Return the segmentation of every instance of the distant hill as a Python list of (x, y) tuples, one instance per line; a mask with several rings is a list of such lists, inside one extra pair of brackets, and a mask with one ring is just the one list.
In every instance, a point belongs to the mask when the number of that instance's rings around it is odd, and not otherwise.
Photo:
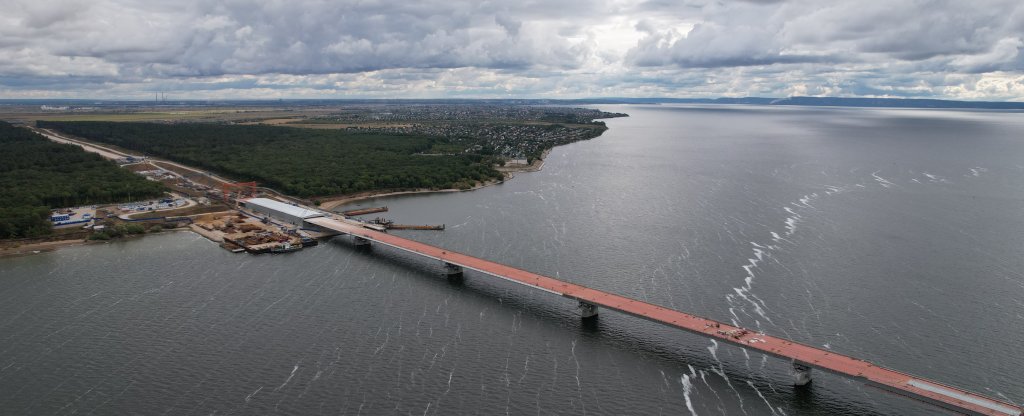
[(993, 109), (1024, 110), (1024, 102), (959, 101), (931, 99), (868, 98), (818, 97), (797, 97), (777, 98), (755, 97), (744, 97), (740, 98), (691, 99), (681, 98), (608, 98), (573, 100), (577, 104), (605, 104), (612, 103), (635, 104), (687, 103), (702, 104), (727, 104), (772, 105), (819, 106), (865, 107), (910, 108)]

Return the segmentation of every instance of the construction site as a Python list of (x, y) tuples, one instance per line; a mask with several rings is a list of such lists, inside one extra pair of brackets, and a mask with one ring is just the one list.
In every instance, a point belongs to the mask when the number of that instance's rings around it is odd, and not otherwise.
[(376, 207), (344, 211), (340, 215), (284, 200), (269, 197), (253, 182), (241, 183), (223, 183), (220, 192), (224, 202), (235, 210), (197, 216), (190, 228), (232, 252), (247, 252), (253, 254), (292, 252), (317, 244), (317, 239), (337, 234), (311, 224), (309, 220), (319, 218), (329, 218), (343, 220), (377, 231), (392, 229), (419, 230), (444, 230), (445, 225), (404, 225), (379, 217), (369, 221), (351, 219), (355, 216), (386, 212), (388, 207)]
[(197, 216), (190, 227), (193, 231), (219, 244), (224, 248), (233, 252), (247, 252), (252, 254), (275, 253), (286, 253), (300, 250), (304, 247), (316, 245), (317, 241), (313, 236), (301, 232), (299, 226), (287, 216), (279, 215), (272, 215), (273, 211), (244, 209), (248, 200), (264, 200), (271, 204), (288, 205), (281, 202), (265, 198), (255, 198), (259, 193), (255, 182), (239, 183), (225, 183), (221, 185), (220, 195), (225, 203), (236, 210)]
[(318, 244), (317, 240), (311, 237), (300, 235), (296, 230), (289, 230), (276, 224), (249, 216), (241, 212), (226, 212), (217, 214), (210, 214), (199, 216), (190, 227), (195, 232), (221, 245), (225, 249), (235, 252), (246, 252), (254, 254), (271, 253), (282, 253), (296, 251), (304, 247)]

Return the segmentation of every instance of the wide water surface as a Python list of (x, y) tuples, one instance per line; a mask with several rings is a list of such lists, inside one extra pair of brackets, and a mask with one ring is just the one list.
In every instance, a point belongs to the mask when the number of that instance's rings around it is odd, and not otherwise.
[[(467, 193), (414, 195), (365, 201), (356, 206), (389, 205), (388, 217), (403, 223), (447, 223), (445, 232), (395, 232), (418, 240), (669, 307), (751, 327), (1018, 403), (1024, 400), (1024, 273), (1024, 115), (1019, 113), (735, 106), (602, 106), (632, 117), (608, 120), (609, 130), (597, 139), (555, 148), (541, 172), (522, 174), (505, 184)], [(819, 371), (807, 390), (789, 386), (788, 364), (607, 310), (593, 323), (580, 322), (570, 301), (468, 271), (463, 283), (450, 283), (438, 275), (441, 266), (382, 247), (358, 251), (343, 237), (292, 255), (231, 255), (195, 234), (180, 232), (0, 261), (0, 414), (651, 414), (797, 415), (934, 414), (936, 409)]]

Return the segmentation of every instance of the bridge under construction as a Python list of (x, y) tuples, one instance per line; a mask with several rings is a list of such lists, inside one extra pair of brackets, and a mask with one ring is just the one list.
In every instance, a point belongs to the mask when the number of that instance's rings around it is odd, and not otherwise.
[(709, 319), (684, 313), (641, 301), (571, 283), (415, 241), (367, 228), (364, 223), (322, 216), (305, 219), (306, 225), (335, 233), (352, 236), (357, 245), (377, 243), (441, 262), (450, 276), (461, 276), (464, 268), (575, 300), (583, 318), (595, 318), (600, 308), (606, 308), (789, 361), (792, 365), (793, 382), (798, 386), (811, 382), (811, 369), (822, 370), (905, 396), (961, 413), (974, 415), (1017, 416), (1024, 414), (1024, 409), (1016, 405), (954, 387), (875, 365), (866, 361)]

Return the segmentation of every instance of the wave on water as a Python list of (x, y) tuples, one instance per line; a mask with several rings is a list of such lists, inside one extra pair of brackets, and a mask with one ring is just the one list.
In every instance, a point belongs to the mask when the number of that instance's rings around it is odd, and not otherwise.
[(684, 374), (681, 378), (681, 382), (683, 386), (683, 393), (686, 406), (692, 416), (698, 416), (693, 406), (691, 398), (691, 394), (693, 389), (693, 385), (690, 378), (696, 375), (694, 368), (692, 366), (688, 366), (691, 372), (690, 374)]
[(743, 397), (739, 393), (737, 389), (733, 386), (729, 378), (725, 373), (723, 364), (717, 356), (717, 351), (719, 345), (715, 339), (710, 339), (711, 345), (707, 348), (712, 357), (717, 364), (709, 367), (710, 371), (721, 377), (732, 392), (735, 393), (737, 399), (737, 403), (741, 411), (747, 415), (744, 405)]
[[(803, 196), (781, 208), (789, 215), (782, 222), (785, 230), (782, 235), (773, 230), (769, 231), (770, 237), (770, 243), (764, 243), (750, 242), (753, 256), (747, 259), (747, 263), (740, 266), (744, 271), (743, 285), (732, 289), (734, 293), (726, 295), (726, 300), (730, 306), (729, 310), (732, 315), (732, 325), (741, 326), (737, 310), (751, 317), (746, 311), (746, 305), (752, 306), (754, 314), (761, 318), (755, 321), (758, 330), (761, 330), (761, 320), (774, 323), (767, 313), (767, 304), (752, 291), (756, 275), (755, 270), (766, 258), (771, 256), (771, 252), (779, 250), (782, 243), (794, 244), (788, 238), (796, 234), (798, 225), (803, 219), (801, 212), (816, 209), (812, 203), (821, 198), (823, 194), (814, 192)], [(826, 186), (824, 195), (833, 195), (846, 191), (846, 187), (832, 186)]]
[[(782, 207), (786, 216), (782, 220), (783, 231), (769, 230), (770, 239), (766, 242), (750, 241), (752, 255), (740, 267), (744, 272), (742, 285), (732, 288), (732, 292), (725, 295), (733, 325), (742, 327), (740, 314), (754, 319), (755, 329), (762, 332), (761, 321), (775, 324), (770, 317), (768, 304), (753, 292), (753, 285), (756, 280), (758, 267), (775, 253), (784, 249), (787, 245), (792, 246), (797, 244), (793, 238), (806, 215), (817, 210), (814, 204), (824, 197), (845, 193), (853, 190), (869, 188), (872, 184), (886, 189), (897, 187), (892, 181), (880, 175), (881, 169), (871, 173), (872, 181), (843, 186), (823, 185), (824, 190), (803, 195)], [(951, 183), (941, 176), (925, 172), (921, 172), (929, 183)], [(984, 167), (971, 168), (971, 176), (979, 176), (988, 171)], [(914, 179), (916, 183), (925, 184), (926, 182)]]
[(896, 185), (877, 174), (882, 171), (880, 170), (877, 171), (873, 172), (872, 175), (876, 182), (880, 184), (882, 186), (886, 188), (890, 188)]
[(923, 175), (929, 179), (929, 182), (934, 183), (949, 183), (949, 181), (939, 176), (925, 172), (922, 172)]
[(970, 174), (963, 176), (968, 176), (979, 177), (984, 173), (988, 172), (988, 169), (981, 167), (975, 167), (970, 169)]

